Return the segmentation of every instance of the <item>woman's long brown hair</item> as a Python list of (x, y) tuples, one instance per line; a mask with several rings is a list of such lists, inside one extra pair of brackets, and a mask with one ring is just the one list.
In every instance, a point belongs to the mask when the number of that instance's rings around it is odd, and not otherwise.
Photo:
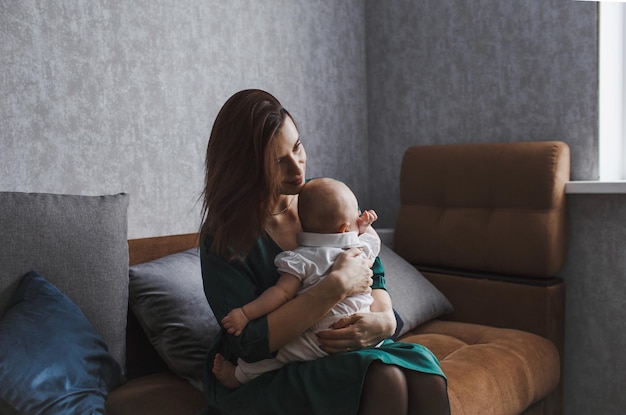
[(202, 210), (203, 220), (201, 232), (203, 236), (210, 234), (212, 238), (210, 247), (211, 251), (228, 260), (245, 257), (262, 234), (270, 209), (275, 206), (280, 194), (280, 185), (276, 156), (271, 149), (271, 142), (281, 129), (286, 118), (290, 116), (277, 99), (267, 92), (259, 90), (245, 90), (237, 93), (227, 100), (217, 116), (210, 135), (206, 156), (204, 197)]

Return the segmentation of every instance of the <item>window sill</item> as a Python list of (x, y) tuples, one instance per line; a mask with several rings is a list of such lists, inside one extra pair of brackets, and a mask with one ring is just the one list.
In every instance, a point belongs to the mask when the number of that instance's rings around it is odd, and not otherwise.
[(568, 194), (626, 194), (626, 179), (621, 181), (572, 181), (565, 184), (565, 192)]

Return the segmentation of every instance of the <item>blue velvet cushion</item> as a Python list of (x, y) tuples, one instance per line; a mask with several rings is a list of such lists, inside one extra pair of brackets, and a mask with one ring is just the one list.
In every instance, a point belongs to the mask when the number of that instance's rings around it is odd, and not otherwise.
[(122, 371), (118, 363), (110, 356), (106, 345), (77, 306), (57, 288), (35, 272), (30, 272), (22, 278), (15, 293), (9, 303), (9, 307), (0, 320), (0, 397), (23, 415), (40, 414), (104, 414), (105, 400), (109, 390), (122, 382)]

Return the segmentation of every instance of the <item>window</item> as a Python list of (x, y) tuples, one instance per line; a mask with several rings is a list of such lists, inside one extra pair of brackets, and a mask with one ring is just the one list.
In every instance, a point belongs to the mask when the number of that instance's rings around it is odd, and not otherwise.
[(566, 193), (615, 193), (626, 194), (626, 50), (626, 0), (600, 0), (599, 5), (599, 137), (599, 180), (570, 182), (566, 184)]
[(626, 46), (625, 37), (625, 10), (624, 3), (618, 2), (600, 2), (599, 7), (599, 148), (599, 175), (601, 181), (626, 180), (626, 129), (624, 123), (626, 106), (624, 101), (626, 97), (625, 90), (626, 84), (625, 79), (624, 50)]

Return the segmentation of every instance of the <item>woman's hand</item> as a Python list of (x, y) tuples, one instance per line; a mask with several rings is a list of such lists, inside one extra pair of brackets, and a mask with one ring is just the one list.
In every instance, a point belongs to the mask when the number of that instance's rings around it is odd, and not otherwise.
[(359, 313), (343, 318), (338, 321), (328, 330), (324, 330), (317, 333), (322, 350), (330, 354), (355, 350), (374, 346), (384, 339), (388, 338), (395, 332), (396, 326), (396, 322), (389, 295), (385, 290), (378, 289), (371, 292), (374, 298), (374, 302), (371, 307), (371, 312)]
[(327, 353), (331, 354), (356, 350), (374, 346), (384, 339), (390, 337), (393, 332), (390, 327), (395, 327), (395, 321), (389, 322), (388, 313), (383, 312), (357, 313), (356, 314), (343, 318), (333, 325), (331, 329), (321, 331), (317, 333), (321, 348)]
[(362, 250), (356, 248), (352, 248), (343, 252), (335, 261), (331, 271), (323, 283), (326, 285), (333, 284), (335, 290), (339, 290), (338, 294), (343, 298), (353, 295), (371, 292), (372, 279), (373, 273), (371, 269), (373, 261), (361, 257)]

